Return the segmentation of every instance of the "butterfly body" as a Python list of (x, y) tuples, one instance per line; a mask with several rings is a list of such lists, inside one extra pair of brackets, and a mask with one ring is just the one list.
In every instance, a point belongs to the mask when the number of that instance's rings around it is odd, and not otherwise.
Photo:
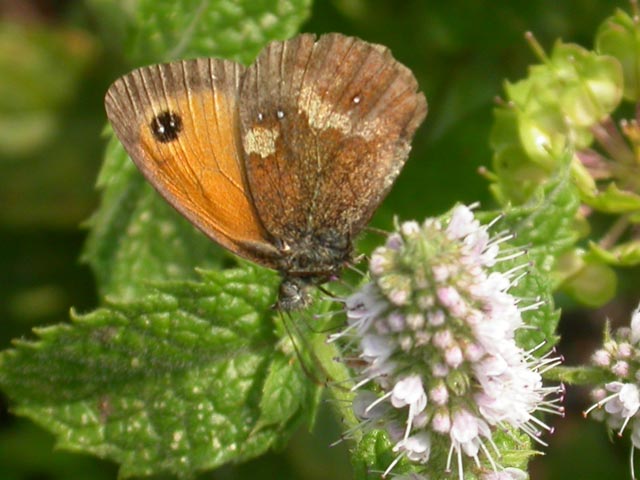
[(220, 58), (190, 60), (140, 68), (116, 81), (109, 90), (105, 100), (108, 117), (128, 153), (153, 186), (179, 211), (213, 240), (240, 256), (280, 272), (283, 278), (277, 307), (288, 311), (308, 304), (307, 286), (321, 284), (337, 275), (353, 258), (352, 240), (362, 230), (390, 188), (406, 160), (414, 132), (426, 115), (426, 101), (410, 71), (393, 58), (386, 48), (335, 33), (319, 37), (304, 34), (284, 42), (271, 42), (249, 68)]
[(316, 233), (300, 232), (297, 236), (293, 236), (280, 252), (278, 268), (284, 278), (280, 286), (277, 307), (287, 311), (305, 307), (309, 302), (309, 297), (306, 292), (309, 286), (324, 283), (337, 276), (343, 267), (351, 262), (353, 254), (352, 240), (331, 232), (326, 235), (320, 235)]

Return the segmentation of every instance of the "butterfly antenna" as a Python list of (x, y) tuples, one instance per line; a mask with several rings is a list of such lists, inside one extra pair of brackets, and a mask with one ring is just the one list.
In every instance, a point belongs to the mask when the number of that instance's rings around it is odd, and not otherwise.
[[(346, 267), (350, 270), (356, 273), (362, 277), (366, 277), (366, 273), (357, 267), (353, 264), (350, 264)], [(366, 258), (364, 255), (362, 256)]]
[[(301, 364), (301, 367), (307, 376), (318, 385), (326, 388), (330, 386), (335, 389), (345, 393), (351, 392), (350, 386), (348, 387), (343, 385), (347, 380), (343, 382), (339, 382), (331, 378), (330, 374), (324, 369), (320, 360), (302, 332), (298, 327), (296, 323), (288, 313), (290, 324), (288, 324), (283, 317), (283, 323), (288, 334), (291, 339), (298, 358)], [(301, 349), (305, 348), (311, 357), (311, 361), (324, 379), (323, 381), (319, 377), (307, 363), (302, 354)], [(333, 361), (343, 361), (339, 358), (334, 358)], [(298, 340), (300, 341), (300, 346), (295, 342)]]
[(387, 230), (377, 228), (375, 227), (368, 226), (363, 230), (386, 237), (388, 236), (390, 232), (386, 231)]
[[(296, 323), (291, 316), (289, 312), (281, 312), (283, 324), (291, 341), (302, 369), (309, 379), (310, 379), (319, 386), (324, 386), (326, 387), (329, 381), (329, 377), (326, 371), (322, 367), (319, 359), (305, 338), (305, 337), (301, 330), (297, 327)], [(315, 367), (321, 371), (325, 378), (325, 380), (320, 380), (316, 374), (309, 368), (301, 351), (301, 348), (307, 351), (311, 357), (311, 361), (315, 363)], [(299, 341), (301, 345), (297, 345)]]
[[(334, 324), (330, 325), (326, 325), (326, 322), (323, 322), (324, 327), (318, 328), (314, 327), (307, 319), (304, 319), (305, 327), (310, 331), (315, 334), (325, 334), (334, 332), (339, 329), (343, 326), (343, 322), (338, 322)], [(329, 310), (326, 312), (313, 315), (313, 319), (322, 319), (327, 318), (331, 319), (343, 312), (340, 310)], [(341, 300), (336, 298), (337, 299), (329, 299), (337, 302), (341, 302)]]
[(318, 285), (317, 288), (328, 297), (328, 299), (336, 301), (338, 300), (338, 297), (332, 292), (321, 285)]

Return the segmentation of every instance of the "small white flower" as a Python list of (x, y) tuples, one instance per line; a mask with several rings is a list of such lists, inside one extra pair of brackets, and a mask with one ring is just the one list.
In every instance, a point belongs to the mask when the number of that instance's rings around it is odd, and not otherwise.
[(406, 323), (409, 328), (414, 331), (420, 330), (424, 327), (425, 321), (424, 316), (420, 313), (412, 313), (406, 316)]
[(392, 312), (387, 318), (388, 325), (391, 332), (403, 332), (406, 328), (406, 324), (404, 316), (398, 312)]
[(461, 239), (474, 232), (479, 228), (479, 222), (475, 218), (473, 212), (467, 207), (463, 205), (454, 207), (449, 224), (446, 230), (447, 234), (453, 239)]
[[(359, 392), (354, 399), (352, 409), (357, 418), (369, 420), (381, 418), (389, 409), (389, 405), (383, 402), (375, 403), (378, 398), (376, 394), (369, 391), (364, 390)], [(373, 408), (370, 407), (374, 404)]]
[(611, 368), (612, 372), (617, 376), (623, 378), (627, 377), (629, 373), (629, 369), (630, 367), (628, 362), (622, 360), (618, 360)]
[(445, 350), (453, 345), (454, 339), (451, 331), (447, 329), (442, 329), (444, 330), (439, 330), (433, 335), (432, 339), (433, 345), (442, 350)]
[(467, 456), (476, 457), (480, 447), (480, 436), (490, 437), (490, 430), (487, 424), (481, 419), (473, 415), (465, 409), (454, 413), (452, 425), (450, 431), (450, 435), (453, 445), (458, 451), (461, 446)]
[(421, 432), (421, 433), (411, 436), (398, 442), (392, 449), (396, 452), (403, 451), (410, 460), (421, 463), (425, 463), (429, 460), (431, 443), (429, 435), (425, 432)]
[(438, 309), (434, 311), (430, 311), (428, 314), (428, 319), (429, 325), (436, 327), (444, 324), (446, 318), (445, 315), (443, 311), (439, 309)]
[(420, 231), (420, 226), (417, 222), (413, 221), (406, 221), (408, 222), (404, 222), (401, 226), (401, 231), (404, 236), (408, 236), (409, 237), (418, 234)]
[(384, 362), (393, 352), (395, 348), (394, 342), (388, 337), (375, 334), (365, 334), (362, 339), (362, 357), (372, 362), (370, 363), (377, 363)]
[(382, 297), (375, 295), (375, 290), (372, 285), (365, 285), (362, 289), (346, 299), (345, 305), (347, 313), (348, 324), (353, 327), (357, 328), (359, 333), (365, 332), (370, 328), (370, 324), (377, 318), (386, 307), (386, 303)]
[(629, 359), (632, 355), (634, 351), (632, 345), (626, 342), (624, 342), (618, 345), (618, 358), (625, 359)]
[(427, 398), (423, 388), (420, 376), (416, 375), (412, 375), (404, 378), (396, 383), (392, 391), (391, 400), (392, 405), (396, 408), (401, 408), (408, 405), (412, 407), (417, 413), (422, 411), (425, 407), (427, 402)]
[(451, 420), (448, 412), (445, 411), (441, 412), (436, 412), (433, 417), (432, 422), (432, 426), (434, 430), (439, 433), (446, 434), (450, 433), (451, 425)]
[(480, 361), (487, 352), (481, 346), (476, 343), (471, 343), (466, 345), (464, 353), (465, 359), (471, 362), (475, 363)]
[(424, 410), (427, 404), (427, 397), (423, 387), (421, 378), (417, 375), (413, 375), (404, 378), (398, 381), (393, 388), (390, 399), (392, 405), (396, 408), (402, 408), (408, 405), (409, 410), (406, 422), (406, 429), (404, 438), (407, 439), (413, 426), (416, 416)]
[(373, 252), (370, 260), (369, 267), (372, 273), (379, 275), (383, 274), (386, 271), (392, 266), (389, 261), (389, 258), (385, 255), (381, 253), (381, 249), (379, 248)]
[(464, 314), (467, 310), (465, 302), (460, 295), (456, 288), (452, 286), (439, 287), (437, 291), (437, 296), (441, 304), (448, 309), (451, 314), (458, 316)]
[(437, 385), (432, 388), (429, 392), (429, 398), (435, 405), (442, 406), (446, 405), (448, 401), (449, 397), (449, 392), (447, 387), (441, 381)]
[(611, 414), (614, 414), (624, 418), (628, 418), (636, 414), (640, 406), (640, 394), (636, 385), (628, 383), (624, 384), (620, 382), (610, 382), (605, 385), (605, 388), (610, 392), (615, 393), (605, 405), (605, 411)]
[(591, 359), (593, 364), (597, 366), (604, 367), (608, 367), (610, 363), (611, 358), (608, 352), (604, 349), (600, 349), (593, 354)]
[(457, 345), (449, 347), (445, 352), (445, 359), (448, 366), (452, 368), (458, 368), (462, 363), (464, 359), (462, 351)]
[(393, 233), (388, 236), (386, 243), (385, 241), (385, 246), (389, 249), (393, 251), (399, 251), (404, 245), (404, 241), (399, 233)]
[(623, 406), (622, 415), (626, 417), (635, 415), (640, 407), (640, 394), (637, 385), (633, 384), (625, 384), (620, 390), (618, 398)]

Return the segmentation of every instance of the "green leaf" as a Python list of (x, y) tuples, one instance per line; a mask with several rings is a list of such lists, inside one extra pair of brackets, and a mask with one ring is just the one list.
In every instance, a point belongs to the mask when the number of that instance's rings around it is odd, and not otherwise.
[(138, 0), (137, 23), (138, 31), (129, 46), (128, 51), (133, 58), (168, 61), (189, 56), (219, 56), (249, 63), (268, 41), (275, 39), (285, 39), (293, 36), (310, 13), (311, 0), (185, 0), (178, 2), (171, 0)]
[(272, 291), (277, 281), (276, 275), (263, 269), (248, 267), (219, 273), (203, 272), (203, 281), (170, 283), (135, 301), (113, 303), (87, 315), (73, 315), (72, 323), (37, 329), (37, 341), (15, 341), (15, 348), (0, 354), (0, 384), (10, 398), (14, 412), (30, 418), (55, 434), (60, 448), (94, 454), (120, 463), (122, 477), (169, 472), (184, 478), (195, 472), (254, 457), (281, 443), (306, 416), (305, 401), (317, 387), (305, 379), (295, 358), (283, 354), (271, 320)]
[(553, 295), (553, 284), (548, 273), (543, 273), (533, 265), (529, 267), (526, 274), (510, 289), (509, 293), (530, 303), (539, 304), (536, 308), (523, 311), (522, 315), (524, 324), (531, 328), (523, 329), (517, 332), (517, 343), (526, 350), (531, 350), (545, 341), (545, 352), (558, 343), (560, 337), (556, 334), (561, 312), (555, 306)]
[(146, 291), (151, 282), (172, 279), (196, 278), (195, 267), (210, 268), (220, 265), (221, 249), (206, 237), (166, 203), (145, 181), (126, 154), (120, 144), (113, 136), (107, 148), (104, 164), (98, 180), (98, 186), (103, 190), (102, 205), (87, 223), (90, 231), (82, 257), (94, 270), (102, 296), (108, 295), (125, 299), (134, 298)]
[(548, 171), (558, 168), (562, 152), (569, 147), (574, 149), (588, 147), (594, 141), (590, 128), (611, 113), (618, 105), (622, 96), (622, 71), (618, 61), (612, 57), (595, 53), (576, 45), (557, 41), (549, 58), (543, 51), (539, 52), (544, 63), (530, 67), (529, 74), (526, 78), (515, 83), (506, 82), (505, 87), (509, 102), (507, 108), (499, 108), (494, 129), (492, 145), (497, 155), (504, 155), (500, 148), (516, 143), (516, 135), (508, 121), (517, 124), (519, 144), (529, 158)]
[[(376, 478), (380, 478), (380, 472), (384, 472), (394, 459), (396, 455), (391, 452), (392, 445), (386, 433), (381, 430), (374, 430), (365, 434), (361, 440), (356, 446), (352, 452), (351, 458), (354, 471), (354, 478), (357, 480), (371, 480)], [(402, 472), (407, 462), (401, 462), (399, 466), (393, 470), (395, 474)]]
[(293, 36), (310, 13), (312, 0), (184, 0), (177, 2), (173, 0), (137, 0), (133, 2), (123, 2), (119, 0), (90, 0), (91, 6), (99, 12), (109, 12), (105, 19), (105, 31), (119, 33), (115, 43), (123, 46), (129, 60), (136, 65), (200, 56), (228, 58), (249, 63), (269, 40), (284, 39)]
[(566, 367), (556, 367), (550, 370), (545, 376), (548, 380), (558, 381), (570, 385), (583, 385), (591, 388), (594, 385), (611, 381), (613, 381), (612, 374), (607, 375), (602, 368), (581, 366), (577, 367)]
[(513, 108), (502, 107), (494, 109), (494, 120), (490, 137), (490, 144), (494, 153), (492, 163), (494, 171), (491, 176), (492, 184), (490, 188), (497, 201), (502, 205), (513, 203), (517, 205), (524, 203), (531, 195), (535, 188), (548, 177), (548, 170), (537, 162), (532, 161), (524, 150), (519, 136), (518, 123), (518, 114)]
[(618, 106), (622, 98), (622, 90), (623, 78), (621, 66), (613, 57), (596, 53), (574, 44), (567, 44), (557, 41), (552, 53), (552, 61), (561, 90), (561, 94), (557, 100), (562, 111), (568, 117), (569, 123), (573, 126), (589, 127), (603, 119)]
[(571, 146), (565, 120), (563, 113), (546, 105), (541, 107), (535, 104), (536, 108), (531, 108), (527, 111), (518, 111), (518, 123), (520, 140), (524, 150), (531, 159), (548, 170), (552, 170), (559, 167), (555, 162), (560, 156), (562, 152)]
[[(549, 272), (554, 268), (556, 260), (559, 255), (573, 246), (579, 237), (577, 226), (575, 218), (580, 203), (578, 195), (568, 170), (568, 166), (564, 166), (556, 175), (551, 176), (547, 182), (539, 186), (527, 203), (506, 211), (505, 216), (505, 222), (516, 236), (512, 243), (527, 247), (530, 256), (540, 270), (544, 272)], [(570, 153), (566, 152), (564, 160), (558, 162), (565, 164)]]
[(261, 415), (259, 421), (259, 427), (266, 426), (287, 422), (303, 405), (304, 398), (299, 394), (308, 380), (297, 364), (291, 364), (289, 358), (282, 354), (278, 354), (272, 361), (264, 384), (264, 394), (260, 402)]
[(594, 242), (590, 242), (589, 246), (591, 255), (598, 260), (613, 266), (624, 267), (637, 266), (640, 262), (640, 241), (632, 241), (634, 240), (614, 246), (616, 247), (608, 249), (604, 249)]
[(599, 28), (596, 37), (596, 48), (600, 53), (610, 55), (618, 60), (622, 67), (624, 82), (624, 98), (635, 103), (640, 99), (640, 31), (637, 20), (622, 10), (617, 10), (613, 16), (605, 20)]
[(617, 284), (617, 277), (615, 272), (609, 266), (602, 262), (602, 257), (592, 254), (582, 256), (582, 262), (579, 269), (570, 277), (566, 279), (562, 285), (562, 290), (582, 304), (595, 308), (599, 307), (612, 300), (616, 292)]
[[(533, 442), (530, 437), (520, 430), (510, 429), (498, 430), (497, 429), (492, 438), (501, 454), (500, 461), (501, 465), (507, 465), (512, 468), (518, 468), (526, 472), (528, 463), (535, 456), (541, 455), (541, 453), (532, 448), (532, 444), (536, 446)], [(486, 465), (485, 470), (487, 473), (492, 471), (491, 465)], [(485, 475), (480, 475), (474, 478), (481, 480), (485, 478), (486, 472)]]
[(531, 161), (519, 145), (508, 148), (504, 148), (494, 154), (493, 161), (495, 176), (495, 182), (490, 186), (497, 201), (503, 205), (511, 203), (519, 205), (529, 200), (534, 191), (548, 178), (549, 172), (537, 163)]
[(527, 78), (509, 87), (507, 91), (510, 95), (510, 99), (516, 102), (521, 110), (529, 113), (544, 110), (554, 110), (564, 117), (566, 128), (570, 130), (579, 127), (588, 127), (598, 122), (617, 107), (622, 97), (622, 71), (619, 64), (613, 57), (596, 53), (575, 44), (567, 43), (557, 40), (549, 57), (545, 57), (545, 63), (531, 67)]
[(586, 196), (584, 199), (585, 203), (597, 210), (604, 212), (617, 214), (622, 213), (631, 213), (640, 211), (640, 195), (630, 191), (619, 189), (615, 183), (610, 183), (605, 190), (597, 192), (591, 196)]

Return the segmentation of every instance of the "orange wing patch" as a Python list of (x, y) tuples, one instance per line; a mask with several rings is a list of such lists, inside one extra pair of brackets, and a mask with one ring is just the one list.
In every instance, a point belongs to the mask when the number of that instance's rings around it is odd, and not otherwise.
[[(242, 164), (237, 102), (237, 79), (228, 70), (237, 66), (228, 62), (217, 61), (207, 68), (206, 59), (145, 68), (134, 71), (112, 87), (107, 96), (108, 113), (116, 131), (135, 162), (154, 187), (179, 211), (208, 236), (234, 253), (267, 266), (273, 266), (270, 258), (275, 250), (266, 239), (266, 233), (255, 211)], [(135, 111), (136, 125), (124, 125), (119, 119), (118, 111)]]

